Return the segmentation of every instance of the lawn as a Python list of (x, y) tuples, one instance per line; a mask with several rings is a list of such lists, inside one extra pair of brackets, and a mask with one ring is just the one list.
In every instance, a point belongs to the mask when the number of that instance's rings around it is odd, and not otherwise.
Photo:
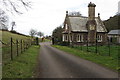
[[(114, 59), (118, 59), (118, 53), (120, 49), (120, 46), (118, 45), (113, 45), (107, 46), (109, 45), (105, 45), (103, 46), (97, 46), (97, 54), (104, 56), (110, 56), (114, 58)], [(96, 46), (89, 46), (87, 51), (87, 46), (75, 46), (77, 47), (72, 47), (79, 50), (86, 51), (87, 52), (88, 51), (89, 52), (96, 53)]]
[(37, 61), (36, 62), (39, 51), (39, 46), (34, 45), (32, 46), (24, 52), (18, 57), (14, 57), (16, 58), (12, 61), (9, 61), (9, 63), (4, 65), (2, 70), (3, 74), (2, 73), (3, 78), (30, 78), (34, 77), (35, 65), (36, 67)]
[[(81, 50), (81, 47), (75, 47), (77, 48), (73, 47), (75, 48), (65, 46), (55, 45), (51, 45), (54, 47), (69, 53), (80, 57), (81, 58), (88, 60), (89, 60), (96, 63), (111, 69), (115, 71), (116, 71), (120, 70), (120, 67), (118, 65), (118, 59), (117, 56), (118, 58), (117, 54), (119, 53), (114, 53), (116, 54), (113, 53), (110, 54), (112, 55), (110, 56), (105, 56), (91, 52), (86, 52), (88, 51)], [(114, 50), (112, 51), (114, 52)], [(113, 54), (114, 54), (113, 56), (112, 54)]]

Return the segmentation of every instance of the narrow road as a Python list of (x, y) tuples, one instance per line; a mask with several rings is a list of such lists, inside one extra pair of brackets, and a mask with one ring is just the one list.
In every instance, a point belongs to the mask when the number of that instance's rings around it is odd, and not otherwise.
[(39, 44), (41, 45), (40, 53), (38, 59), (38, 68), (36, 73), (36, 77), (39, 78), (117, 78), (118, 76), (118, 74), (105, 68), (98, 65), (89, 61), (85, 60), (71, 54), (69, 54), (60, 50), (57, 49), (50, 46), (50, 43), (47, 42)]

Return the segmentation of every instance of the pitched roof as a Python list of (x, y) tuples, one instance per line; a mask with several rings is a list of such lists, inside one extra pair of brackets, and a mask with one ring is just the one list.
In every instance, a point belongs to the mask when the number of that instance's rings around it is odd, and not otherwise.
[(87, 31), (86, 25), (87, 21), (87, 18), (83, 17), (69, 17), (71, 27), (72, 31)]
[(120, 30), (112, 30), (107, 34), (112, 35), (120, 35)]
[[(72, 31), (76, 31), (87, 32), (88, 31), (86, 26), (88, 19), (88, 17), (79, 16), (78, 18), (78, 16), (74, 16), (73, 18), (73, 16), (69, 16), (68, 18), (70, 23), (71, 29)], [(97, 25), (97, 32), (107, 32), (107, 31), (104, 25), (101, 20), (100, 21), (98, 17), (95, 18)]]

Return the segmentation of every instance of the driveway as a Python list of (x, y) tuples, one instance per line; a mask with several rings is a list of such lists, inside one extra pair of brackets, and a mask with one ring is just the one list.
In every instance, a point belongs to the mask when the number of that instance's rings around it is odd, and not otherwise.
[(57, 49), (50, 46), (51, 43), (49, 42), (43, 42), (45, 43), (41, 43), (40, 53), (38, 57), (38, 63), (37, 67), (36, 76), (38, 78), (117, 78), (118, 76), (118, 74), (117, 73), (110, 70), (99, 65), (89, 61), (85, 60), (73, 55)]

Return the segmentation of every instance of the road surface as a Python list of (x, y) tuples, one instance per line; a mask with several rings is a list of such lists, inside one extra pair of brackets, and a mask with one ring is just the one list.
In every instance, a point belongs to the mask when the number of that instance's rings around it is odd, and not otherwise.
[(38, 78), (117, 78), (118, 76), (118, 74), (117, 73), (107, 69), (99, 65), (89, 61), (85, 60), (73, 55), (62, 51), (57, 49), (50, 46), (50, 43), (46, 42), (45, 43), (41, 43), (40, 53), (38, 57), (38, 62), (36, 76)]

